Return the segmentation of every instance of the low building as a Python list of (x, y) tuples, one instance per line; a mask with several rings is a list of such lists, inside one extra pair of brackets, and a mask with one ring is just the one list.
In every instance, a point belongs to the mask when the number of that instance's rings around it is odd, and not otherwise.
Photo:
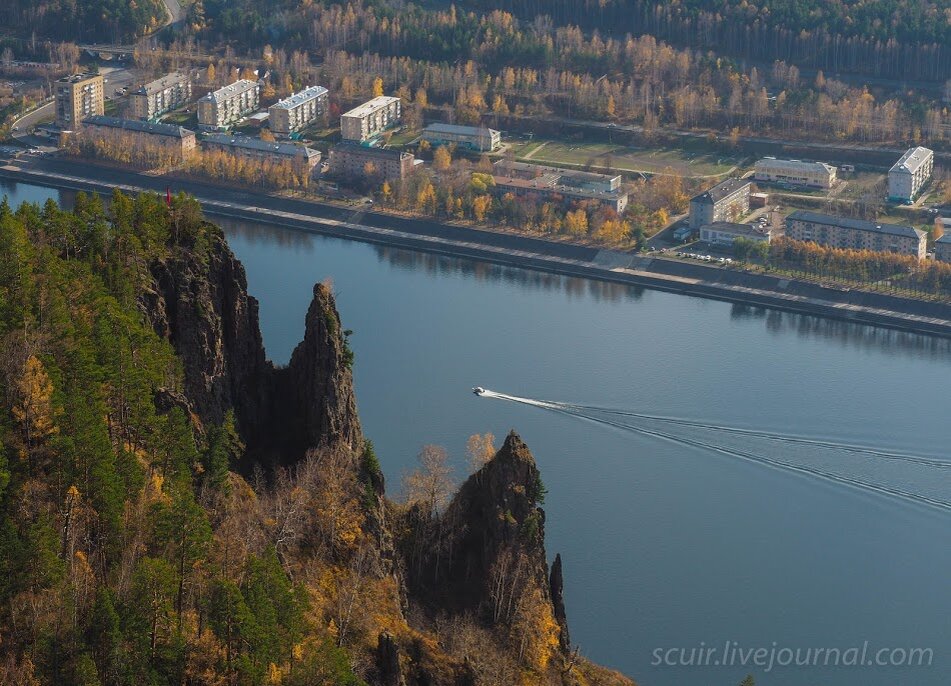
[(388, 149), (370, 147), (350, 142), (343, 142), (330, 149), (329, 160), (329, 173), (342, 177), (353, 178), (364, 178), (368, 172), (390, 180), (406, 178), (413, 170), (416, 158), (411, 153)]
[(86, 118), (104, 114), (104, 81), (102, 75), (92, 74), (75, 74), (58, 79), (55, 83), (55, 123), (64, 130), (71, 130), (78, 127)]
[(346, 141), (366, 142), (378, 136), (387, 129), (397, 124), (401, 118), (401, 99), (396, 97), (379, 96), (341, 115), (341, 137)]
[(505, 160), (496, 161), (492, 174), (495, 182), (496, 192), (501, 195), (511, 193), (517, 197), (534, 196), (545, 199), (561, 199), (565, 201), (593, 201), (600, 205), (611, 208), (619, 214), (623, 213), (627, 206), (628, 196), (621, 188), (621, 176), (570, 170)]
[(934, 154), (932, 150), (922, 147), (908, 149), (888, 172), (888, 199), (893, 202), (911, 203), (930, 179), (933, 171), (934, 161)]
[(805, 162), (797, 160), (784, 160), (768, 157), (755, 162), (755, 180), (759, 182), (774, 183), (810, 188), (829, 189), (833, 186), (836, 180), (837, 171), (835, 167), (821, 162)]
[(675, 229), (672, 234), (673, 239), (678, 242), (683, 242), (687, 240), (697, 232), (687, 224)]
[(131, 111), (134, 118), (144, 120), (155, 120), (161, 115), (182, 106), (191, 100), (192, 94), (192, 80), (186, 73), (175, 72), (151, 82), (132, 92), (130, 96)]
[(198, 117), (199, 127), (205, 130), (223, 130), (255, 111), (259, 105), (259, 82), (242, 79), (222, 88), (207, 94), (198, 101)]
[(750, 204), (751, 208), (764, 208), (768, 204), (769, 198), (768, 193), (759, 192), (755, 192), (750, 194)]
[(176, 125), (150, 122), (134, 119), (123, 119), (109, 116), (97, 115), (84, 119), (83, 124), (83, 136), (115, 137), (117, 143), (145, 148), (150, 145), (157, 146), (170, 153), (176, 160), (183, 160), (192, 155), (196, 148), (196, 134), (192, 131)]
[(770, 227), (761, 228), (747, 224), (728, 222), (717, 222), (710, 224), (700, 227), (700, 240), (713, 245), (732, 246), (737, 237), (752, 241), (769, 243), (772, 237), (772, 231)]
[(317, 150), (287, 142), (273, 142), (247, 136), (235, 136), (224, 133), (213, 133), (205, 136), (202, 140), (202, 147), (207, 150), (216, 150), (240, 157), (274, 163), (287, 162), (304, 164), (308, 169), (312, 169), (320, 163), (321, 153)]
[(800, 210), (789, 215), (786, 220), (786, 236), (794, 240), (814, 242), (818, 244), (841, 249), (866, 250), (907, 254), (923, 259), (926, 253), (927, 234), (919, 229), (909, 226), (888, 224), (834, 216)]
[(328, 98), (328, 90), (321, 86), (311, 86), (272, 105), (268, 110), (271, 130), (275, 134), (286, 136), (299, 131), (316, 122), (321, 116), (327, 112)]
[(951, 262), (951, 233), (946, 233), (934, 241), (934, 259), (945, 262)]
[(691, 199), (689, 213), (689, 221), (692, 228), (698, 231), (701, 226), (723, 221), (736, 221), (748, 213), (750, 208), (751, 182), (747, 180), (735, 178), (729, 178)]
[(421, 134), (421, 138), (434, 146), (441, 145), (455, 145), (459, 147), (478, 152), (490, 152), (499, 148), (501, 144), (501, 135), (499, 131), (483, 127), (464, 126), (441, 123), (434, 123), (427, 126)]

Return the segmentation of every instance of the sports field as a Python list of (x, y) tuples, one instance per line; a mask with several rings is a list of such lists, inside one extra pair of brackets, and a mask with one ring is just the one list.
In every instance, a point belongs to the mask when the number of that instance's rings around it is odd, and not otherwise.
[(525, 143), (512, 142), (515, 156), (518, 160), (567, 166), (611, 168), (621, 172), (633, 173), (658, 174), (670, 169), (686, 177), (714, 177), (727, 175), (742, 163), (743, 159), (720, 152), (700, 149), (696, 150), (660, 147), (654, 148), (637, 148), (604, 143), (569, 143), (546, 140), (537, 140)]

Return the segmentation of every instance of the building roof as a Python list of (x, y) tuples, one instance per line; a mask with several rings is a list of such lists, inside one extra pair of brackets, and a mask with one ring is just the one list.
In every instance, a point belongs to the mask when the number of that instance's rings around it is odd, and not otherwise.
[(836, 171), (835, 167), (821, 162), (812, 162), (796, 160), (791, 160), (779, 159), (771, 157), (766, 157), (759, 160), (755, 163), (755, 167), (768, 164), (791, 170), (806, 172), (825, 172), (833, 175)]
[(706, 229), (710, 229), (722, 232), (745, 236), (769, 236), (771, 229), (764, 230), (759, 227), (748, 224), (731, 222), (714, 222), (700, 227), (700, 230)]
[(372, 113), (389, 105), (394, 102), (398, 102), (400, 99), (396, 97), (386, 96), (378, 96), (346, 112), (340, 116), (349, 117), (362, 118)]
[(235, 82), (210, 93), (202, 97), (201, 101), (210, 101), (218, 104), (236, 95), (258, 87), (258, 82), (245, 79), (242, 79)]
[(102, 115), (94, 115), (83, 120), (83, 124), (101, 126), (136, 132), (180, 138), (195, 136), (194, 132), (177, 125), (161, 123), (154, 123), (138, 120), (124, 119)]
[(935, 244), (939, 244), (946, 245), (951, 244), (951, 234), (945, 233), (940, 237), (934, 240)]
[(286, 109), (292, 109), (297, 106), (328, 93), (328, 90), (322, 86), (311, 86), (275, 103), (271, 108)]
[(880, 223), (858, 219), (840, 217), (802, 210), (798, 210), (787, 216), (787, 221), (796, 220), (825, 225), (842, 227), (861, 231), (865, 231), (889, 235), (919, 239), (926, 234), (922, 231), (911, 226)]
[(500, 132), (484, 127), (480, 127), (457, 125), (436, 122), (430, 124), (425, 127), (424, 132), (453, 134), (457, 135), (484, 136), (496, 134)]
[(309, 159), (321, 153), (316, 150), (286, 142), (273, 142), (247, 136), (235, 136), (224, 133), (208, 134), (203, 138), (203, 142), (226, 147), (253, 150), (283, 156), (302, 156)]
[(914, 174), (920, 166), (933, 156), (933, 151), (924, 147), (918, 146), (918, 147), (908, 149), (897, 162), (890, 168), (889, 173), (896, 172)]
[(745, 186), (751, 185), (750, 181), (744, 179), (734, 178), (730, 178), (721, 182), (704, 192), (692, 198), (691, 202), (696, 202), (706, 204), (713, 204), (720, 201), (734, 193)]
[(96, 78), (100, 76), (99, 74), (87, 73), (83, 73), (79, 74), (74, 74), (62, 77), (57, 79), (57, 83), (77, 83)]
[(611, 183), (620, 180), (620, 175), (605, 174), (580, 170), (568, 169), (502, 159), (494, 163), (495, 174), (501, 176), (508, 176), (532, 179), (541, 179), (547, 176), (557, 176), (563, 184), (567, 181), (577, 183)]
[(180, 72), (174, 72), (168, 74), (161, 78), (146, 84), (133, 92), (136, 95), (150, 95), (159, 92), (168, 88), (179, 84), (188, 80), (188, 76)]
[(371, 147), (354, 142), (343, 141), (335, 145), (331, 150), (333, 152), (339, 152), (351, 154), (356, 154), (368, 157), (398, 159), (413, 158), (412, 153), (386, 148)]

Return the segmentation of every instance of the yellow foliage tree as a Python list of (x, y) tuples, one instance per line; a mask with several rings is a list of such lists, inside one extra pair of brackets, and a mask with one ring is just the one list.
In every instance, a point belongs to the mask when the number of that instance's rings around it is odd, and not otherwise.
[(56, 412), (52, 402), (53, 385), (41, 361), (35, 355), (30, 355), (25, 362), (23, 372), (16, 383), (18, 399), (12, 409), (13, 416), (21, 424), (25, 444), (20, 457), (31, 459), (37, 447), (50, 437), (59, 432), (55, 422)]
[(446, 146), (440, 146), (434, 151), (433, 162), (433, 168), (437, 171), (446, 171), (450, 168), (452, 160), (451, 154)]
[(473, 199), (473, 207), (472, 205), (473, 216), (476, 221), (480, 222), (484, 221), (487, 212), (492, 202), (491, 196), (487, 195), (480, 195)]
[(383, 81), (381, 77), (376, 77), (373, 82), (372, 87), (372, 95), (375, 97), (383, 96), (384, 92), (383, 87), (384, 86)]

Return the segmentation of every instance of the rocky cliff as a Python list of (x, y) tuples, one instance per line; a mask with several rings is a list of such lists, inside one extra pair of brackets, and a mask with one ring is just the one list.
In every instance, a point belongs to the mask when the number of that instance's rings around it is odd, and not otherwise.
[(318, 283), (306, 318), (305, 335), (286, 368), (276, 368), (266, 358), (259, 325), (257, 300), (248, 294), (245, 270), (216, 228), (208, 226), (209, 245), (180, 245), (168, 256), (150, 264), (153, 285), (142, 298), (142, 306), (157, 333), (171, 342), (185, 369), (184, 395), (203, 424), (220, 424), (228, 410), (232, 410), (251, 459), (271, 464), (290, 464), (300, 459), (309, 447), (357, 447), (363, 444), (350, 373), (352, 358), (329, 288)]

